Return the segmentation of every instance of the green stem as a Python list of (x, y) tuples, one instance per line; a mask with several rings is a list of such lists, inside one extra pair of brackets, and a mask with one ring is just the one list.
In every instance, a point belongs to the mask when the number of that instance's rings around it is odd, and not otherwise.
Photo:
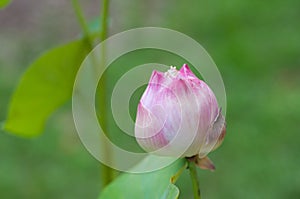
[(171, 183), (174, 184), (176, 183), (178, 179), (181, 175), (186, 168), (187, 170), (188, 165), (187, 160), (184, 165), (174, 174), (175, 175), (171, 177)]
[(72, 0), (72, 4), (76, 15), (79, 23), (84, 34), (86, 40), (89, 46), (90, 50), (94, 49), (93, 48), (93, 42), (91, 38), (90, 32), (89, 31), (88, 26), (86, 22), (80, 5), (78, 1), (79, 0)]
[(109, 0), (102, 0), (101, 13), (102, 13), (101, 17), (100, 21), (101, 19), (101, 25), (102, 27), (100, 33), (100, 40), (101, 42), (105, 40), (107, 37), (107, 31), (108, 21), (109, 5)]
[[(91, 51), (93, 48), (93, 40), (89, 31), (89, 29), (84, 17), (82, 10), (78, 1), (79, 0), (72, 0), (72, 4), (79, 23), (84, 34), (87, 43)], [(101, 29), (99, 37), (101, 42), (105, 40), (107, 37), (107, 23), (108, 25), (107, 20), (109, 12), (109, 0), (103, 0), (102, 2), (101, 17), (102, 29)], [(114, 176), (114, 171), (109, 167), (103, 164), (101, 166), (101, 175), (103, 186), (103, 187), (110, 183), (113, 180)], [(101, 65), (103, 68), (106, 62), (105, 56), (106, 57), (105, 47), (103, 44), (100, 67)], [(108, 134), (107, 131), (107, 119), (105, 113), (102, 116), (102, 127), (104, 131)], [(111, 157), (110, 150), (109, 146), (104, 146), (103, 150), (107, 151), (106, 152), (106, 157), (105, 157), (107, 162), (110, 162)], [(94, 66), (96, 71), (98, 66), (99, 68), (99, 65), (95, 57), (94, 53), (92, 53), (92, 61)], [(106, 109), (106, 105), (105, 94), (99, 96), (104, 99), (102, 104), (100, 105), (103, 111)], [(106, 78), (103, 77), (104, 86), (105, 88), (105, 84)]]
[(200, 192), (199, 184), (197, 176), (197, 172), (196, 167), (194, 162), (192, 162), (188, 161), (188, 166), (190, 173), (190, 175), (192, 182), (194, 197), (194, 199), (201, 199)]
[[(79, 23), (81, 28), (83, 32), (87, 43), (91, 51), (93, 48), (93, 40), (87, 24), (84, 17), (81, 7), (78, 1), (79, 0), (72, 0), (72, 4)], [(104, 41), (107, 37), (107, 23), (108, 25), (107, 20), (109, 12), (109, 0), (104, 0), (102, 1), (101, 18), (102, 28), (99, 35), (100, 41)], [(113, 179), (114, 175), (114, 171), (109, 167), (105, 165), (101, 165), (101, 175), (103, 186), (103, 187), (110, 183)], [(99, 66), (105, 67), (104, 66), (106, 62), (105, 57), (106, 57), (105, 46), (103, 46), (101, 63), (99, 64), (98, 63), (94, 55), (94, 53), (92, 53), (92, 61), (94, 66), (96, 71)], [(105, 113), (101, 115), (104, 117), (102, 119), (103, 129), (108, 135), (107, 130), (107, 119)], [(106, 151), (106, 161), (109, 162), (111, 157), (110, 150), (108, 146), (103, 146), (105, 151)], [(103, 100), (103, 103), (99, 106), (101, 106), (104, 111), (106, 108), (106, 101), (107, 100)], [(105, 88), (105, 84), (106, 78), (103, 78), (104, 85), (103, 85)], [(99, 97), (101, 97), (105, 99), (105, 94)]]
[[(109, 0), (102, 0), (102, 6), (101, 11), (102, 15), (101, 16), (101, 23), (102, 27), (100, 33), (100, 42), (104, 41), (107, 37), (108, 28), (107, 25), (107, 20), (109, 12)], [(103, 82), (104, 92), (102, 92), (102, 97), (100, 93), (100, 96), (103, 100), (104, 101), (100, 104), (101, 108), (104, 112), (102, 115), (102, 127), (107, 136), (109, 136), (109, 133), (107, 127), (107, 120), (106, 111), (105, 111), (107, 106), (106, 103), (105, 86), (106, 88), (106, 75), (103, 75), (101, 81)], [(114, 176), (114, 170), (107, 166), (103, 165), (102, 166), (102, 180), (104, 187), (108, 184), (113, 180)], [(106, 63), (106, 48), (105, 43), (103, 43), (102, 48), (101, 62), (101, 66), (104, 67)], [(111, 158), (111, 149), (104, 143), (102, 143), (106, 146), (103, 146), (105, 151), (106, 151), (106, 156), (105, 158), (107, 162), (110, 162)]]

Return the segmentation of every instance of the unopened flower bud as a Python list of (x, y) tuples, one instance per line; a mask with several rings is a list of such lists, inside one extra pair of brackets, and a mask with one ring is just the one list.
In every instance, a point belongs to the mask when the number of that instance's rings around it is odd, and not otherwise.
[(218, 105), (216, 98), (214, 94), (207, 84), (196, 77), (186, 64), (178, 71), (174, 66), (165, 73), (153, 71), (150, 81), (147, 88), (142, 96), (138, 106), (135, 129), (135, 134), (138, 144), (146, 151), (161, 155), (177, 157), (191, 157), (197, 155), (198, 158), (203, 158), (211, 151), (218, 147), (221, 143), (224, 137), (226, 131), (225, 120)]

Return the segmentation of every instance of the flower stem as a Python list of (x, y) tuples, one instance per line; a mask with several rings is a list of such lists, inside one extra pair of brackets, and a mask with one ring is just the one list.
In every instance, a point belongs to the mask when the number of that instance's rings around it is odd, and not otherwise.
[(201, 199), (199, 184), (197, 176), (197, 172), (196, 167), (194, 162), (188, 161), (188, 167), (190, 174), (190, 175), (192, 182), (194, 197), (194, 199)]
[[(72, 0), (72, 4), (79, 23), (85, 37), (84, 37), (88, 46), (90, 51), (93, 49), (93, 39), (89, 30), (88, 26), (86, 22), (80, 5), (78, 1), (79, 0)], [(104, 41), (107, 37), (108, 33), (107, 21), (109, 12), (109, 0), (102, 0), (101, 9), (101, 25), (102, 27), (99, 36), (100, 42)], [(113, 170), (109, 167), (103, 164), (101, 166), (101, 180), (102, 178), (103, 187), (110, 183), (113, 180), (114, 176), (114, 170)], [(92, 58), (92, 62), (96, 71), (98, 66), (100, 66), (104, 67), (106, 62), (105, 56), (106, 57), (105, 47), (103, 44), (103, 47), (101, 57), (101, 62), (99, 65), (94, 53), (91, 54)], [(103, 150), (105, 150), (106, 154), (105, 160), (110, 163), (111, 156), (110, 149), (104, 142)], [(104, 131), (108, 136), (107, 129), (107, 119), (104, 111), (104, 114), (102, 114), (102, 122), (103, 126), (102, 127)], [(102, 107), (102, 110), (106, 110), (106, 105), (105, 94), (102, 94), (100, 97), (104, 99), (100, 106)], [(105, 88), (105, 84), (106, 78), (103, 77), (104, 86)]]
[[(100, 37), (100, 42), (102, 42), (107, 38), (108, 32), (108, 22), (107, 22), (109, 11), (109, 0), (102, 0), (101, 11), (101, 26), (102, 26), (99, 37)], [(102, 109), (104, 112), (102, 115), (102, 124), (103, 124), (102, 128), (106, 134), (106, 136), (109, 136), (109, 133), (107, 129), (107, 120), (106, 111), (105, 111), (107, 106), (106, 103), (106, 97), (105, 93), (106, 89), (106, 75), (103, 75), (102, 78), (104, 90), (103, 94), (100, 96), (103, 100), (101, 104), (100, 105)], [(101, 165), (101, 170), (103, 186), (107, 185), (113, 180), (114, 176), (114, 170), (109, 167), (105, 165)], [(105, 67), (106, 61), (106, 48), (105, 43), (103, 43), (102, 48), (102, 52), (100, 61), (101, 61), (100, 65), (101, 67)], [(111, 158), (111, 150), (109, 146), (104, 142), (104, 148), (106, 156), (105, 158), (107, 162), (110, 162)]]
[(101, 42), (105, 40), (107, 37), (107, 29), (108, 21), (109, 5), (109, 0), (102, 0), (101, 13), (102, 13), (101, 17), (100, 21), (101, 19), (101, 24), (102, 28), (100, 32), (100, 40)]

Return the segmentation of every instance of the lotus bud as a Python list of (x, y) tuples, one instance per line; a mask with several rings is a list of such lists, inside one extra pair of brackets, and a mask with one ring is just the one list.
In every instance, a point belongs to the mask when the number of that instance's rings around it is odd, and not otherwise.
[(197, 78), (186, 64), (178, 71), (174, 66), (164, 73), (153, 70), (148, 86), (139, 101), (135, 126), (135, 137), (140, 146), (146, 151), (159, 155), (177, 157), (192, 157), (197, 156), (197, 162), (204, 162), (202, 166), (208, 165), (209, 169), (214, 168), (209, 161), (199, 161), (202, 159), (206, 160), (206, 155), (211, 151), (217, 148), (221, 143), (226, 133), (225, 120), (218, 105), (215, 95), (206, 83)]

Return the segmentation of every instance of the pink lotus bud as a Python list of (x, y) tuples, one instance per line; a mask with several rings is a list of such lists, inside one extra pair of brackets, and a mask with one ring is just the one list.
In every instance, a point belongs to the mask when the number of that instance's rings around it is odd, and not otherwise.
[(200, 158), (204, 158), (210, 151), (218, 147), (221, 143), (225, 134), (225, 120), (218, 105), (215, 95), (205, 82), (202, 81), (195, 76), (186, 64), (178, 71), (173, 66), (165, 73), (153, 71), (149, 84), (140, 101), (138, 108), (135, 129), (135, 135), (138, 142), (141, 147), (148, 152), (152, 152), (159, 155), (179, 157), (191, 157), (196, 155)]

